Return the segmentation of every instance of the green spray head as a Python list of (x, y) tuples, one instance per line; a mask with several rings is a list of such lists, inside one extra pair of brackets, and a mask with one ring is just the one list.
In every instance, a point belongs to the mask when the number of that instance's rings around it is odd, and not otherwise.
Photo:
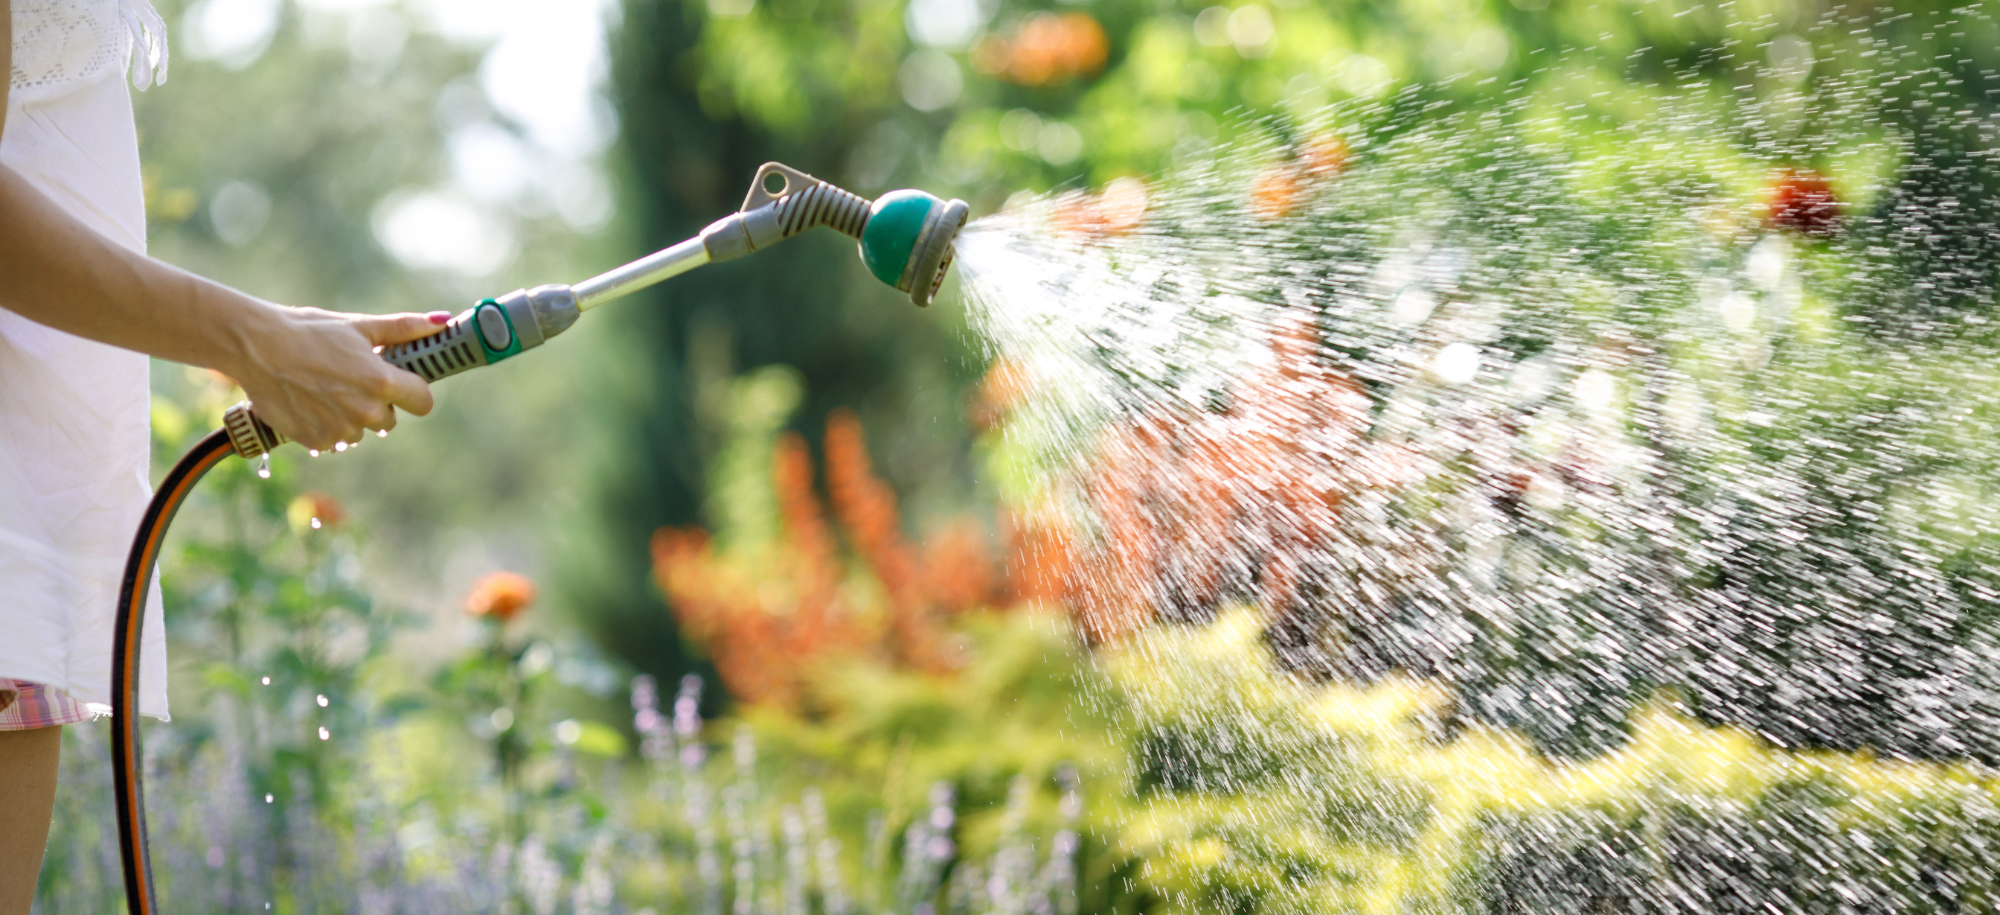
[(740, 257), (817, 226), (828, 226), (859, 240), (862, 259), (873, 275), (883, 282), (909, 294), (915, 305), (928, 305), (952, 262), (952, 243), (966, 221), (969, 207), (963, 200), (944, 200), (914, 189), (893, 191), (872, 202), (780, 163), (768, 163), (760, 168), (740, 210), (704, 229), (701, 239), (707, 262), (716, 262)]
[(910, 294), (914, 303), (924, 307), (934, 297), (953, 258), (952, 243), (967, 219), (968, 205), (962, 200), (947, 201), (921, 191), (907, 189), (888, 192), (874, 201), (860, 238), (860, 256), (873, 275), (886, 284)]

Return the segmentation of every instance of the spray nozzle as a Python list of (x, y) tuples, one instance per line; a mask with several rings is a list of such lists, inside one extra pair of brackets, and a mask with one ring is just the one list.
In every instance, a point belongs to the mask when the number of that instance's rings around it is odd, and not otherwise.
[(963, 200), (945, 200), (917, 190), (895, 190), (872, 202), (778, 162), (764, 164), (758, 171), (740, 211), (704, 228), (700, 239), (710, 262), (736, 258), (818, 226), (828, 226), (859, 240), (861, 258), (875, 277), (907, 294), (920, 307), (930, 303), (950, 266), (953, 242), (967, 217), (969, 207)]
[(956, 199), (947, 201), (918, 190), (907, 189), (890, 192), (875, 200), (860, 239), (860, 255), (874, 276), (897, 289), (909, 293), (915, 305), (927, 305), (935, 295), (952, 263), (954, 240), (967, 220), (968, 204)]

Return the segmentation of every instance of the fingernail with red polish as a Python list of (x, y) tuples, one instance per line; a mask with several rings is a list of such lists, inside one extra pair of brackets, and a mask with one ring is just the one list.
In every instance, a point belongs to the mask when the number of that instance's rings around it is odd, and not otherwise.
[(447, 323), (451, 319), (451, 314), (446, 311), (437, 311), (426, 314), (431, 324), (440, 325)]

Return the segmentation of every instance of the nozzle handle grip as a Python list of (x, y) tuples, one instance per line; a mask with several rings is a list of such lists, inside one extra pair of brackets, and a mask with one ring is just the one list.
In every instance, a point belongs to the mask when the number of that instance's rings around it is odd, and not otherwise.
[[(519, 351), (519, 343), (505, 319), (505, 312), (489, 300), (454, 317), (438, 332), (419, 339), (384, 347), (380, 353), (383, 359), (432, 383), (456, 374), (497, 361), (489, 357), (488, 347), (481, 345), (481, 323), (485, 324), (496, 345), (491, 348), (500, 352)], [(491, 318), (481, 314), (490, 310)]]
[[(521, 351), (521, 342), (504, 319), (504, 313), (489, 300), (454, 317), (438, 332), (420, 339), (384, 347), (378, 354), (386, 361), (420, 376), (429, 384)], [(225, 412), (224, 425), (239, 456), (247, 458), (263, 455), (290, 440), (255, 416), (251, 403), (246, 401), (235, 405)], [(482, 331), (488, 339), (487, 343), (499, 342), (497, 359), (482, 343)], [(491, 309), (501, 319), (497, 326), (494, 317), (486, 317), (482, 328), (482, 311)]]

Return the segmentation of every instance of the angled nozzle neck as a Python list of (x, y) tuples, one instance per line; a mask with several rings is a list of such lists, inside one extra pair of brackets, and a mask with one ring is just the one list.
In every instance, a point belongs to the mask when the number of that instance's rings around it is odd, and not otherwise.
[(700, 235), (711, 261), (729, 260), (772, 245), (812, 228), (825, 225), (860, 240), (870, 212), (870, 201), (779, 163), (768, 163), (760, 168), (740, 210), (706, 227)]
[(894, 191), (872, 202), (778, 162), (760, 167), (740, 211), (708, 226), (700, 236), (709, 262), (737, 258), (818, 226), (828, 226), (858, 240), (864, 262), (879, 280), (910, 295), (915, 305), (929, 304), (952, 260), (952, 242), (967, 218), (968, 206), (961, 200), (945, 201), (917, 190)]

